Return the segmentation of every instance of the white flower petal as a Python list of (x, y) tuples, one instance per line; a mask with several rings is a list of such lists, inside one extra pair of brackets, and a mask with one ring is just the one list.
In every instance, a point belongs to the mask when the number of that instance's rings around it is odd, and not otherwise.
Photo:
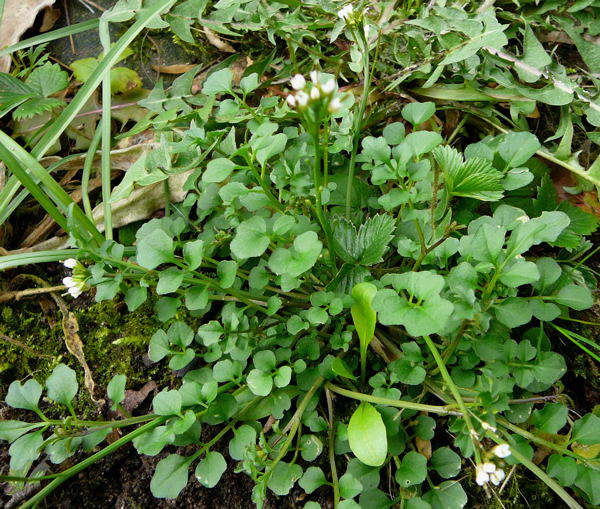
[(297, 74), (291, 78), (290, 83), (293, 89), (297, 90), (301, 90), (305, 87), (306, 83), (304, 76), (300, 74)]
[(320, 97), (320, 92), (318, 88), (319, 87), (313, 87), (310, 92), (310, 98), (314, 100), (318, 100)]
[(505, 458), (509, 456), (511, 454), (510, 447), (507, 443), (503, 443), (496, 446), (492, 449), (493, 454), (500, 458)]
[(340, 99), (336, 97), (330, 101), (330, 102), (328, 106), (328, 111), (331, 113), (336, 113), (340, 110), (342, 105)]
[(67, 268), (72, 269), (76, 266), (78, 262), (77, 260), (73, 258), (70, 258), (63, 261), (63, 265)]
[(286, 100), (289, 106), (291, 107), (295, 107), (296, 103), (296, 99), (293, 94), (292, 96), (291, 94), (287, 96)]

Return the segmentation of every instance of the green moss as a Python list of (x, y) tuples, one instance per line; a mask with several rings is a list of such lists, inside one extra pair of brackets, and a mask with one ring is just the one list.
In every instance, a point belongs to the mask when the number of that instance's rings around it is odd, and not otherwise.
[[(161, 364), (146, 366), (143, 360), (150, 337), (162, 324), (156, 319), (150, 303), (143, 306), (134, 313), (129, 313), (124, 305), (113, 301), (80, 305), (76, 301), (70, 307), (77, 319), (84, 352), (96, 385), (96, 397), (104, 398), (106, 385), (115, 374), (120, 373), (127, 375), (127, 388), (139, 387), (151, 379), (166, 386), (171, 376), (170, 370)], [(20, 380), (32, 376), (42, 382), (60, 361), (76, 370), (83, 387), (83, 371), (78, 362), (66, 349), (61, 322), (62, 317), (56, 307), (46, 314), (34, 300), (9, 303), (0, 308), (0, 332), (24, 345), (27, 349), (4, 340), (0, 342), (0, 394), (4, 395), (9, 384), (14, 380)], [(79, 395), (78, 409), (82, 414), (91, 415), (95, 408), (87, 392), (83, 389)]]

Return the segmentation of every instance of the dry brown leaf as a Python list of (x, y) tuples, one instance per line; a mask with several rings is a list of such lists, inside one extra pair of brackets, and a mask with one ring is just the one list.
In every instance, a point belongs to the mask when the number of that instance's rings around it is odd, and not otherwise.
[(242, 78), (245, 71), (253, 62), (248, 56), (239, 58), (231, 65), (231, 69), (233, 76), (233, 85), (237, 86)]
[(46, 32), (53, 28), (56, 22), (60, 17), (61, 14), (59, 9), (48, 7), (44, 8), (44, 12), (42, 24), (39, 30), (41, 34), (42, 33)]
[(172, 65), (152, 65), (153, 70), (165, 74), (171, 74), (176, 75), (183, 74), (197, 66), (193, 64), (174, 64)]
[(157, 389), (157, 385), (154, 381), (150, 381), (145, 384), (140, 390), (125, 390), (125, 397), (121, 405), (125, 411), (130, 413), (138, 407), (148, 396), (151, 392)]
[(63, 313), (62, 326), (65, 337), (65, 343), (68, 350), (71, 354), (77, 358), (84, 371), (84, 384), (91, 398), (97, 405), (102, 406), (105, 400), (100, 399), (96, 399), (94, 393), (95, 389), (95, 385), (91, 371), (86, 361), (82, 343), (78, 333), (79, 327), (75, 314), (61, 307)]
[[(33, 24), (39, 11), (54, 4), (55, 0), (6, 0), (4, 7), (2, 20), (0, 22), (0, 49), (12, 45), (18, 42), (25, 31), (30, 28)], [(0, 57), (0, 72), (8, 72), (10, 68), (11, 62), (10, 54)]]
[(207, 27), (203, 27), (203, 31), (209, 43), (211, 44), (221, 51), (231, 53), (235, 53), (236, 51), (228, 42), (224, 41), (219, 37), (218, 37), (214, 31)]
[(432, 454), (432, 446), (430, 440), (424, 440), (416, 436), (415, 440), (415, 444), (418, 452), (424, 456), (429, 460)]

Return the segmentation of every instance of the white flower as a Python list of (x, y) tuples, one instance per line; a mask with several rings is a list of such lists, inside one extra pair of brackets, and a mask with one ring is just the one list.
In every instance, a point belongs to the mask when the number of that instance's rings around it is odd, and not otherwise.
[(481, 465), (483, 471), (487, 473), (492, 473), (496, 471), (496, 466), (494, 463), (488, 462), (486, 462)]
[(306, 84), (306, 81), (303, 75), (299, 74), (297, 74), (291, 78), (290, 83), (293, 89), (296, 90), (303, 90)]
[(505, 472), (501, 469), (497, 469), (496, 471), (490, 474), (490, 480), (493, 484), (497, 486), (498, 485), (504, 480), (506, 476)]
[(301, 91), (296, 94), (295, 98), (298, 108), (303, 108), (307, 106), (309, 97), (305, 92)]
[(310, 92), (310, 98), (314, 100), (318, 100), (320, 97), (320, 93), (319, 88), (315, 86), (315, 87), (312, 88)]
[(63, 264), (66, 268), (73, 269), (77, 264), (78, 263), (76, 259), (72, 258), (69, 258), (65, 260), (64, 259)]
[(516, 217), (516, 221), (518, 221), (524, 223), (528, 222), (530, 219), (527, 215), (523, 215), (517, 218)]
[(330, 95), (335, 89), (335, 83), (334, 79), (330, 79), (330, 80), (323, 84), (321, 87), (322, 92), (326, 95)]
[(330, 101), (330, 102), (328, 106), (328, 111), (331, 113), (336, 113), (340, 110), (342, 105), (340, 99), (336, 97)]
[(62, 281), (67, 288), (68, 293), (74, 298), (77, 298), (82, 293), (85, 286), (85, 282), (76, 278), (70, 277), (65, 277)]
[(364, 31), (364, 35), (366, 39), (368, 39), (370, 34), (370, 25), (365, 25), (363, 31)]
[(295, 96), (291, 94), (287, 96), (286, 100), (289, 106), (291, 107), (295, 107), (296, 103), (296, 98), (294, 97)]
[(347, 4), (338, 11), (338, 17), (343, 20), (347, 22), (353, 13), (353, 8), (352, 4)]
[(482, 465), (477, 465), (475, 470), (476, 472), (476, 483), (480, 486), (482, 486), (487, 483), (490, 479), (489, 474), (484, 471)]
[(492, 450), (493, 454), (499, 458), (504, 458), (508, 457), (511, 453), (509, 445), (507, 443), (503, 443), (494, 447)]
[(488, 430), (493, 432), (497, 431), (495, 430), (497, 429), (488, 423), (484, 421), (482, 421), (482, 427), (484, 430)]
[(318, 84), (318, 71), (316, 70), (314, 70), (310, 72), (310, 76), (311, 80), (314, 84)]
[(82, 291), (81, 288), (77, 287), (72, 287), (68, 289), (68, 293), (74, 298), (76, 298), (81, 295)]

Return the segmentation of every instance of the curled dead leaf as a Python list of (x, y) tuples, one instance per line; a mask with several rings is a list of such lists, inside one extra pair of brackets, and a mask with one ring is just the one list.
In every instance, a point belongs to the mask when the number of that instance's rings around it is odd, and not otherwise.
[[(21, 36), (33, 25), (39, 11), (54, 4), (55, 0), (5, 0), (3, 15), (0, 21), (0, 48), (13, 45), (19, 41)], [(10, 55), (5, 55), (0, 58), (0, 72), (9, 72), (11, 61)]]
[(203, 27), (203, 31), (209, 43), (211, 44), (221, 51), (231, 53), (235, 53), (236, 51), (228, 42), (224, 41), (219, 37), (218, 37), (214, 31), (207, 27)]
[(152, 68), (156, 71), (164, 74), (168, 74), (177, 75), (182, 74), (196, 67), (194, 64), (175, 64), (171, 65), (152, 65)]

